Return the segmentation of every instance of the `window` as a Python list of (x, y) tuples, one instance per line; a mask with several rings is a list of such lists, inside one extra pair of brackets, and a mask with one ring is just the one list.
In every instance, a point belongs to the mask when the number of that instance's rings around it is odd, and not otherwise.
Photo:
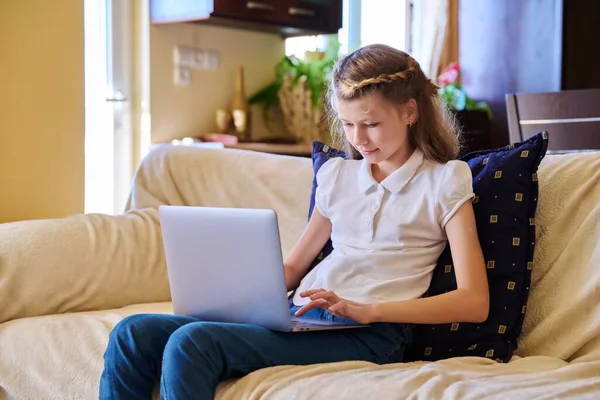
[(131, 5), (129, 1), (111, 0), (86, 0), (84, 10), (85, 36), (85, 213), (96, 213), (115, 214), (123, 211), (129, 194), (131, 178), (133, 174), (133, 154), (131, 84), (130, 74), (132, 67), (131, 55), (132, 51), (131, 24)]
[(388, 45), (404, 51), (409, 51), (408, 34), (410, 26), (407, 9), (407, 4), (410, 0), (373, 0), (361, 2), (360, 17), (360, 34), (361, 46), (377, 43), (387, 44)]

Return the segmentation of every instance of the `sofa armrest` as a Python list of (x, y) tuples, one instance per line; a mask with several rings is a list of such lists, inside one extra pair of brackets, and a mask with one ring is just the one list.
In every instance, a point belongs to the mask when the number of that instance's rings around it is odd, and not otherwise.
[(61, 219), (28, 221), (0, 224), (0, 319), (0, 323), (17, 318), (68, 312), (115, 308), (136, 303), (169, 301), (170, 297), (157, 209), (133, 210), (117, 217), (99, 214), (79, 215)]

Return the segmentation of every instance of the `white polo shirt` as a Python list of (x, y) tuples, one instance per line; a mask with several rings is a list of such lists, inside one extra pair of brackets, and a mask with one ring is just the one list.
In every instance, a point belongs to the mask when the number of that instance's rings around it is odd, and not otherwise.
[(444, 227), (461, 205), (473, 197), (471, 170), (465, 162), (456, 160), (443, 164), (425, 160), (422, 152), (417, 148), (405, 163), (381, 182), (377, 183), (372, 176), (370, 165), (364, 160), (329, 159), (319, 170), (316, 177), (318, 185), (315, 197), (315, 204), (320, 213), (331, 220), (333, 252), (304, 277), (293, 299), (294, 305), (304, 305), (310, 301), (299, 296), (300, 291), (321, 288), (333, 291), (342, 298), (363, 303), (376, 303), (420, 298), (428, 289), (436, 263), (444, 248), (447, 240)]

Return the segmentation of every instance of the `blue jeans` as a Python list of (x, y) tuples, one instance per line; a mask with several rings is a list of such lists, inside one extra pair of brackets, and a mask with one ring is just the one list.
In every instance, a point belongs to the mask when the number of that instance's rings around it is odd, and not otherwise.
[[(104, 357), (105, 365), (100, 382), (100, 399), (151, 399), (154, 386), (159, 380), (162, 400), (214, 399), (216, 386), (220, 381), (241, 376), (262, 368), (280, 365), (302, 365), (353, 360), (361, 360), (381, 364), (402, 361), (406, 345), (413, 341), (410, 325), (379, 323), (367, 328), (290, 333), (276, 332), (257, 326), (241, 324), (208, 322), (188, 317), (170, 315), (140, 314), (127, 317), (117, 324), (111, 333)], [(306, 314), (311, 317), (332, 320), (343, 320), (321, 309), (315, 309)], [(295, 312), (298, 307), (290, 307), (290, 313)]]

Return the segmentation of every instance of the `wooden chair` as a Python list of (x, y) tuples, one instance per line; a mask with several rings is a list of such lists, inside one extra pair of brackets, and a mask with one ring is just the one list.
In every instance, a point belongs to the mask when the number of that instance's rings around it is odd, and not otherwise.
[(518, 94), (506, 94), (509, 134), (511, 143), (522, 141), (541, 131), (547, 131), (549, 135), (549, 151), (558, 152), (568, 152), (582, 150), (600, 150), (600, 89), (587, 89), (585, 90), (570, 90), (558, 92)]

